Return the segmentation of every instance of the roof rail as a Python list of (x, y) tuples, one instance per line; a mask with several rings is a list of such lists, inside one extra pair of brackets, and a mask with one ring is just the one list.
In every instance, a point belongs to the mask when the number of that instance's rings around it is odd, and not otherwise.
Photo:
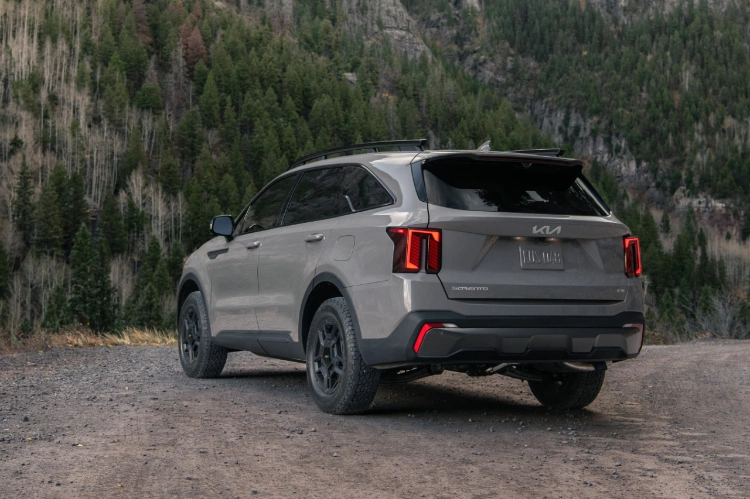
[(562, 157), (565, 153), (565, 149), (530, 149), (528, 150), (515, 150), (510, 152), (518, 153), (534, 155), (546, 156), (555, 157)]
[(288, 170), (293, 169), (310, 161), (326, 159), (329, 155), (348, 153), (359, 150), (364, 150), (368, 153), (374, 153), (383, 148), (396, 148), (400, 151), (420, 152), (424, 150), (427, 143), (427, 139), (416, 139), (412, 140), (400, 140), (371, 142), (335, 148), (317, 152), (297, 159), (291, 165)]

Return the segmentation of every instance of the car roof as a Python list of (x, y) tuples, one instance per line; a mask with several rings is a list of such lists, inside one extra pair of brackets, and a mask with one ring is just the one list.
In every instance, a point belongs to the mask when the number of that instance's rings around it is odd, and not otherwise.
[(293, 166), (287, 172), (296, 172), (328, 166), (347, 164), (364, 164), (371, 165), (377, 162), (385, 160), (390, 164), (401, 164), (405, 166), (418, 161), (431, 162), (437, 160), (453, 158), (457, 159), (462, 158), (473, 160), (520, 162), (530, 161), (536, 163), (564, 166), (582, 166), (582, 161), (578, 159), (554, 157), (548, 155), (524, 153), (511, 151), (507, 152), (493, 151), (461, 150), (425, 150), (423, 151), (393, 151), (377, 152), (343, 155), (333, 158), (321, 159)]

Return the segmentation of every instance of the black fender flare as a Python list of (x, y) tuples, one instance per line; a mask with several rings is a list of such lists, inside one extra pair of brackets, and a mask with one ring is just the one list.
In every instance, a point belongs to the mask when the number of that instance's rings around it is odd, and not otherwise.
[[(184, 299), (182, 296), (185, 285), (188, 281), (194, 282), (196, 286), (203, 296), (205, 301), (207, 299), (206, 294), (200, 280), (196, 274), (192, 272), (188, 272), (182, 276), (179, 283), (177, 287), (177, 296), (178, 300), (177, 307), (177, 316), (179, 322), (179, 316)], [(208, 306), (208, 303), (206, 303), (206, 307), (209, 314), (211, 313)]]
[(347, 303), (351, 315), (359, 349), (362, 357), (366, 364), (368, 364), (368, 360), (366, 352), (362, 350), (363, 341), (357, 313), (347, 287), (343, 283), (342, 279), (335, 274), (330, 272), (321, 272), (315, 276), (308, 286), (302, 300), (298, 317), (298, 339), (304, 352), (307, 346), (302, 343), (305, 336), (303, 329), (305, 311), (311, 293), (319, 284), (327, 282), (335, 286)]

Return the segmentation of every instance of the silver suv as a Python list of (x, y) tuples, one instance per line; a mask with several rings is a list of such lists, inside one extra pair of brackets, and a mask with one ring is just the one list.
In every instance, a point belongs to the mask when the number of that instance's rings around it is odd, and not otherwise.
[(636, 357), (642, 347), (644, 323), (639, 242), (614, 215), (584, 177), (580, 160), (561, 158), (559, 149), (505, 152), (424, 150), (425, 140), (370, 143), (321, 152), (296, 161), (289, 170), (265, 186), (238, 217), (217, 216), (210, 225), (215, 237), (186, 259), (178, 295), (179, 356), (187, 376), (212, 377), (220, 375), (230, 351), (245, 350), (260, 355), (306, 363), (308, 383), (314, 400), (323, 411), (338, 414), (363, 412), (371, 405), (380, 383), (409, 381), (451, 370), (474, 376), (501, 374), (527, 381), (534, 396), (545, 406), (561, 409), (586, 407), (599, 395), (608, 363)]

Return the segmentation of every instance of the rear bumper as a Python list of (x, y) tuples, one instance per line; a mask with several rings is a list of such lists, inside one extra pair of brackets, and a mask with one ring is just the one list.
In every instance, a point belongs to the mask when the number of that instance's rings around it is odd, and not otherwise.
[[(381, 367), (426, 364), (498, 363), (503, 362), (605, 361), (623, 360), (637, 356), (642, 346), (643, 330), (635, 325), (644, 325), (644, 315), (639, 312), (625, 312), (609, 317), (588, 316), (584, 317), (524, 316), (500, 317), (468, 317), (452, 312), (431, 311), (427, 312), (413, 312), (407, 315), (389, 337), (381, 339), (362, 339), (360, 346), (363, 356), (370, 365)], [(418, 351), (413, 350), (423, 325), (431, 323), (451, 324), (456, 327), (435, 327), (425, 333)]]

